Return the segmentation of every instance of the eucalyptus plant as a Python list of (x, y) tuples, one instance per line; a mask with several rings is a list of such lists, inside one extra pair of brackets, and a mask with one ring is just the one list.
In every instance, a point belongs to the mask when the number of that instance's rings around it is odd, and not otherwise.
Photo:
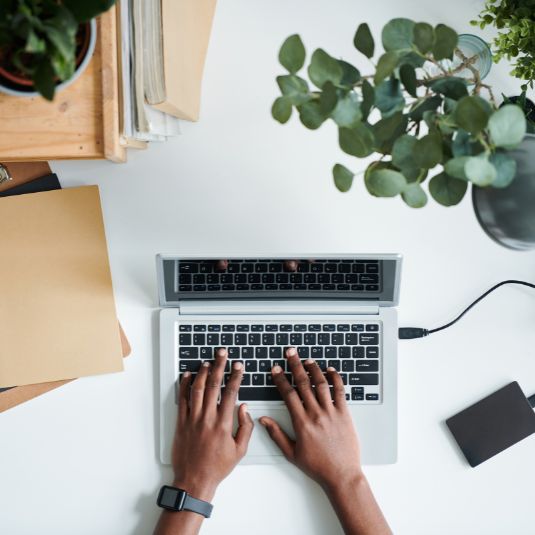
[(516, 77), (528, 82), (522, 85), (522, 89), (526, 90), (528, 86), (533, 88), (535, 79), (535, 0), (486, 0), (484, 9), (480, 14), (478, 20), (471, 21), (472, 25), (477, 25), (482, 29), (489, 25), (494, 25), (498, 30), (502, 30), (493, 40), (493, 55), (496, 62), (504, 58), (510, 60), (514, 58), (515, 62), (511, 74)]
[[(370, 60), (375, 72), (365, 74), (347, 61), (333, 57), (320, 47), (312, 53), (307, 68), (308, 80), (299, 74), (307, 59), (304, 45), (299, 35), (287, 37), (280, 50), (279, 61), (288, 72), (276, 78), (281, 94), (273, 103), (272, 116), (281, 123), (287, 123), (295, 109), (303, 126), (313, 130), (319, 128), (325, 121), (331, 120), (337, 125), (339, 146), (343, 152), (358, 158), (368, 158), (377, 152), (377, 157), (363, 170), (365, 186), (372, 195), (379, 197), (400, 197), (411, 207), (424, 207), (428, 197), (422, 185), (431, 174), (427, 190), (435, 200), (446, 207), (458, 204), (465, 194), (469, 183), (479, 186), (506, 187), (515, 177), (516, 163), (506, 152), (521, 143), (526, 131), (526, 121), (522, 109), (511, 103), (498, 109), (491, 88), (483, 83), (477, 75), (473, 87), (455, 74), (467, 68), (473, 69), (473, 58), (464, 57), (457, 48), (458, 36), (454, 30), (444, 24), (432, 25), (403, 18), (397, 18), (388, 22), (382, 30), (381, 39), (384, 51), (375, 62), (376, 50), (375, 41), (367, 24), (360, 24), (354, 37), (354, 47)], [(355, 173), (337, 162), (332, 171), (335, 185), (342, 192), (348, 191), (352, 185)], [(448, 66), (455, 53), (461, 58), (461, 64), (455, 68)]]

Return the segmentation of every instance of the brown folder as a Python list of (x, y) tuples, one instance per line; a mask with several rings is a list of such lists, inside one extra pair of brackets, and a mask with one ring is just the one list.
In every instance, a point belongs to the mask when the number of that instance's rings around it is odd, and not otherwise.
[[(71, 380), (65, 380), (14, 387), (0, 392), (0, 413), (10, 408), (29, 400), (69, 382)], [(4, 164), (13, 178), (11, 180), (0, 185), (0, 191), (14, 187), (51, 173), (51, 170), (47, 162), (33, 162), (25, 163), (16, 163)], [(127, 357), (131, 351), (130, 345), (120, 324), (119, 326), (122, 350), (123, 357)]]

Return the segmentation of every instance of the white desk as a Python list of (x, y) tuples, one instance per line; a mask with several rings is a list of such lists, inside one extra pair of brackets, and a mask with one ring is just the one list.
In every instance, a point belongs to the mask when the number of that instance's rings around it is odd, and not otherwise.
[[(183, 125), (183, 137), (141, 152), (130, 151), (126, 166), (102, 162), (60, 162), (52, 164), (65, 186), (100, 184), (119, 316), (134, 350), (121, 374), (81, 379), (0, 415), (0, 532), (7, 535), (49, 534), (62, 535), (150, 535), (159, 512), (154, 503), (157, 487), (168, 481), (171, 473), (157, 462), (158, 373), (157, 306), (154, 257), (156, 253), (227, 253), (288, 251), (288, 256), (301, 252), (401, 252), (405, 255), (399, 323), (433, 327), (449, 319), (492, 283), (508, 277), (535, 280), (535, 254), (510, 252), (489, 240), (477, 224), (468, 195), (459, 207), (446, 209), (432, 203), (423, 210), (410, 210), (399, 200), (378, 200), (367, 195), (360, 180), (351, 192), (342, 196), (331, 184), (330, 169), (337, 160), (357, 170), (365, 166), (340, 152), (332, 124), (310, 133), (295, 120), (281, 127), (270, 118), (270, 106), (276, 94), (277, 52), (284, 37), (299, 31), (309, 51), (318, 46), (367, 66), (351, 44), (357, 24), (366, 19), (377, 32), (388, 19), (397, 16), (450, 24), (459, 31), (472, 31), (468, 23), (483, 2), (455, 0), (442, 4), (420, 0), (368, 2), (345, 1), (230, 0), (220, 1), (207, 63), (201, 123)], [(399, 343), (399, 463), (391, 466), (368, 468), (366, 473), (395, 534), (522, 535), (533, 531), (533, 483), (535, 476), (535, 438), (531, 438), (474, 470), (466, 466), (443, 425), (444, 419), (511, 380), (518, 379), (527, 394), (535, 393), (535, 294), (527, 290), (504, 287), (452, 329), (423, 340)], [(290, 466), (238, 467), (220, 488), (215, 501), (215, 516), (204, 525), (204, 534), (265, 535), (333, 535), (341, 532), (326, 500), (316, 486)], [(519, 84), (506, 76), (508, 66), (496, 66), (489, 77), (498, 93), (515, 94)]]

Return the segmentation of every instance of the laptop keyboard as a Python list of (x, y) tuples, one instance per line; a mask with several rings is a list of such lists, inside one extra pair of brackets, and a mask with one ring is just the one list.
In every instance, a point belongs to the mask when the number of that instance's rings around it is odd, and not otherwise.
[(300, 260), (294, 273), (288, 270), (288, 265), (280, 260), (258, 259), (249, 260), (229, 260), (227, 268), (223, 271), (218, 270), (218, 262), (210, 260), (187, 260), (178, 262), (177, 284), (179, 292), (222, 292), (251, 291), (255, 292), (274, 291), (338, 291), (379, 292), (381, 288), (380, 264), (378, 260), (318, 260), (312, 261)]
[(240, 401), (265, 401), (282, 400), (272, 380), (271, 369), (277, 364), (287, 373), (288, 381), (293, 382), (284, 355), (285, 348), (295, 346), (302, 361), (313, 358), (323, 371), (332, 366), (339, 372), (346, 387), (346, 399), (353, 402), (376, 403), (381, 402), (381, 324), (377, 322), (287, 323), (280, 322), (266, 323), (238, 322), (217, 324), (197, 322), (177, 324), (177, 337), (178, 373), (180, 377), (186, 371), (197, 372), (203, 361), (213, 359), (215, 350), (219, 347), (225, 347), (229, 353), (224, 381), (228, 379), (232, 362), (238, 360), (244, 363), (244, 373), (239, 395)]

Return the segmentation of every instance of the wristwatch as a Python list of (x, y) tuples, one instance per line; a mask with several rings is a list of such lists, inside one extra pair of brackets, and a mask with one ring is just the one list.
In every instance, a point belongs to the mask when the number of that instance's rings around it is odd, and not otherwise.
[(185, 510), (197, 513), (208, 519), (212, 514), (213, 506), (208, 502), (192, 497), (185, 490), (165, 485), (163, 485), (159, 492), (157, 500), (157, 505), (165, 509), (175, 512)]

